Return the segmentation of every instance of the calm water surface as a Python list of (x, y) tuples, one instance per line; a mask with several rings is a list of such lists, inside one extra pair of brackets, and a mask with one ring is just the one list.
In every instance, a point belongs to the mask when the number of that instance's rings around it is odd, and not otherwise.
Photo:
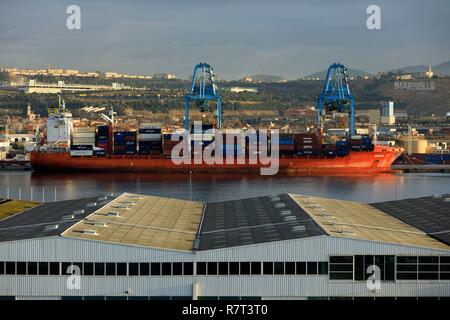
[(0, 172), (0, 197), (5, 197), (8, 193), (11, 198), (31, 199), (31, 192), (35, 201), (54, 201), (56, 188), (56, 200), (62, 200), (93, 196), (99, 196), (109, 193), (131, 192), (136, 193), (202, 201), (217, 201), (276, 194), (281, 193), (293, 193), (320, 196), (366, 202), (372, 202), (415, 197), (445, 193), (450, 193), (450, 174), (404, 174), (400, 175), (388, 174), (369, 176), (321, 176), (273, 177), (221, 175), (170, 175), (111, 173), (85, 174), (56, 174), (25, 172)]

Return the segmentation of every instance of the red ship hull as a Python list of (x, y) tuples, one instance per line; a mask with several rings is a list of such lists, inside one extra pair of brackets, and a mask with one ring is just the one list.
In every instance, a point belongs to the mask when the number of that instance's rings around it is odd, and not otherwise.
[[(66, 152), (35, 151), (31, 155), (31, 163), (33, 168), (38, 171), (58, 171), (133, 172), (169, 173), (260, 173), (262, 167), (268, 167), (267, 165), (255, 164), (219, 164), (209, 165), (204, 163), (200, 164), (186, 164), (176, 165), (169, 159), (157, 156), (122, 156), (90, 157), (72, 157)], [(278, 173), (285, 174), (359, 174), (392, 172), (391, 165), (403, 151), (401, 148), (396, 148), (376, 146), (374, 151), (368, 152), (350, 152), (347, 156), (330, 158), (295, 157), (279, 159), (279, 168)]]

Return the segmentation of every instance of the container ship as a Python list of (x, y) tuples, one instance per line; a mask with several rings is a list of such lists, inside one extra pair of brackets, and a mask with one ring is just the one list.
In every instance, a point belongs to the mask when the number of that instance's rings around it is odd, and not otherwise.
[[(350, 139), (344, 139), (331, 143), (323, 143), (321, 133), (300, 133), (280, 134), (276, 142), (269, 138), (266, 145), (252, 148), (249, 141), (244, 140), (242, 144), (224, 144), (222, 154), (224, 158), (231, 153), (236, 161), (232, 163), (226, 161), (222, 164), (208, 164), (203, 161), (201, 163), (175, 164), (172, 158), (172, 150), (179, 141), (172, 141), (171, 133), (163, 133), (161, 124), (151, 123), (142, 123), (137, 131), (114, 131), (113, 125), (105, 125), (94, 128), (70, 128), (71, 117), (66, 110), (52, 114), (46, 124), (54, 129), (60, 125), (61, 130), (55, 133), (61, 137), (46, 137), (52, 141), (58, 141), (58, 144), (44, 145), (31, 153), (31, 163), (35, 171), (133, 172), (166, 173), (260, 173), (262, 168), (270, 166), (261, 162), (253, 163), (249, 160), (250, 152), (264, 152), (270, 154), (270, 148), (277, 142), (278, 151), (279, 174), (366, 174), (391, 172), (391, 165), (404, 149), (374, 145), (370, 136), (354, 136)], [(203, 150), (215, 140), (210, 134), (190, 134), (190, 156), (194, 159), (196, 150)], [(239, 156), (244, 159), (244, 163), (236, 163)], [(203, 126), (203, 132), (212, 127)], [(66, 130), (72, 130), (73, 134), (68, 134)], [(70, 136), (71, 140), (63, 140)], [(200, 147), (194, 148), (197, 143)]]
[[(186, 162), (179, 164), (172, 157), (173, 149), (180, 142), (172, 140), (171, 133), (164, 133), (160, 124), (150, 123), (141, 123), (138, 131), (115, 131), (113, 126), (114, 122), (112, 109), (109, 116), (102, 116), (109, 121), (107, 125), (87, 129), (73, 128), (71, 114), (65, 108), (64, 101), (60, 102), (59, 108), (50, 110), (47, 125), (47, 144), (33, 152), (30, 157), (34, 170), (63, 171), (102, 171), (125, 172), (178, 173), (261, 173), (262, 168), (271, 167), (273, 160), (272, 153), (278, 157), (278, 174), (366, 174), (391, 172), (391, 165), (402, 153), (404, 149), (374, 145), (370, 136), (355, 136), (354, 115), (354, 98), (349, 89), (347, 71), (345, 65), (333, 63), (329, 68), (323, 91), (317, 101), (317, 109), (319, 113), (319, 128), (323, 127), (323, 116), (326, 110), (349, 111), (349, 137), (330, 143), (324, 143), (322, 132), (280, 134), (278, 139), (266, 136), (260, 140), (268, 143), (257, 143), (257, 148), (251, 144), (255, 142), (240, 139), (220, 146), (220, 156), (226, 158), (223, 164), (209, 164), (203, 160)], [(217, 121), (215, 127), (221, 130), (221, 97), (217, 89), (211, 66), (205, 62), (195, 65), (191, 88), (186, 96), (185, 113), (185, 130), (189, 129), (189, 103), (194, 100), (202, 113), (207, 109), (210, 101), (215, 101)], [(197, 154), (214, 142), (214, 137), (205, 133), (214, 126), (202, 125), (200, 129), (191, 128), (187, 150), (183, 150), (188, 158), (199, 158)], [(270, 155), (270, 162), (261, 161), (251, 162), (256, 157), (259, 161), (264, 154)], [(270, 150), (275, 146), (275, 151)]]

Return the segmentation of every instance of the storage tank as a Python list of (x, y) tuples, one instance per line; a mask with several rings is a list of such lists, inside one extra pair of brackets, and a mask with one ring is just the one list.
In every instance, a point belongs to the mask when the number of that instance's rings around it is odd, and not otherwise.
[(419, 154), (423, 154), (427, 153), (427, 147), (428, 143), (427, 139), (407, 138), (402, 139), (402, 140), (405, 150), (408, 154), (413, 154), (417, 153)]

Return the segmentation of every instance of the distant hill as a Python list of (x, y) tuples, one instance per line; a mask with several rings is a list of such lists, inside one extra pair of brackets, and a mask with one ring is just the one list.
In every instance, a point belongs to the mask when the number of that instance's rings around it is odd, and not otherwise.
[(252, 80), (252, 82), (262, 82), (267, 83), (276, 82), (280, 82), (285, 80), (284, 78), (279, 76), (273, 75), (262, 74), (259, 74), (255, 75), (248, 76), (245, 78), (251, 78)]
[(450, 75), (450, 61), (446, 61), (448, 62), (444, 62), (435, 66), (432, 66), (432, 68), (435, 72), (447, 75)]
[(418, 65), (414, 66), (408, 66), (394, 69), (387, 71), (393, 73), (398, 73), (402, 74), (407, 73), (420, 73), (424, 72), (428, 70), (428, 66), (424, 65)]
[[(408, 66), (400, 68), (393, 69), (388, 71), (388, 72), (397, 73), (421, 73), (427, 71), (429, 66), (427, 65), (417, 65), (415, 66)], [(445, 75), (450, 75), (450, 61), (449, 61), (438, 64), (438, 65), (432, 66), (432, 68), (433, 72)]]
[[(373, 75), (367, 72), (361, 70), (355, 69), (348, 69), (348, 73), (349, 77), (362, 77), (367, 76), (372, 77)], [(327, 72), (327, 70), (322, 70), (324, 71), (317, 72), (312, 74), (305, 77), (303, 78), (318, 78), (322, 80), (324, 80), (326, 76)]]

